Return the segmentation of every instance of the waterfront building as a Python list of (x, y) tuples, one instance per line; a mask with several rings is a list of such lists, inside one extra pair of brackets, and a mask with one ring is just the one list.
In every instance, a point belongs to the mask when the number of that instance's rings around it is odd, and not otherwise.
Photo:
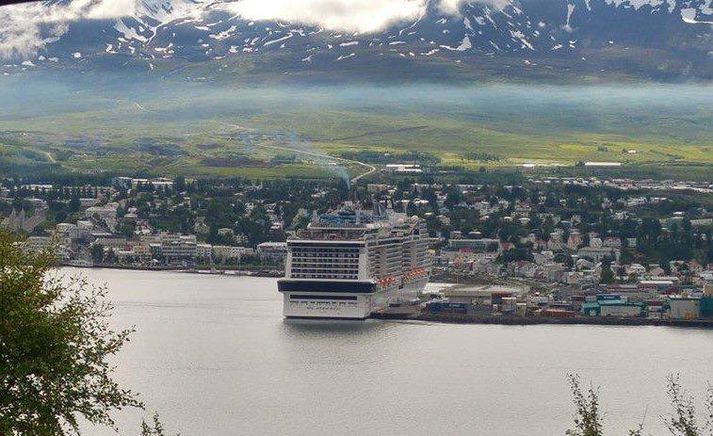
[(252, 248), (235, 246), (226, 246), (216, 245), (212, 247), (212, 255), (215, 260), (228, 261), (228, 260), (239, 261), (241, 260), (243, 256), (249, 256), (254, 255), (254, 251)]
[(660, 293), (674, 287), (675, 284), (677, 284), (678, 279), (674, 280), (664, 279), (659, 279), (655, 280), (643, 280), (639, 281), (638, 286), (641, 288), (657, 289)]
[(132, 245), (132, 250), (133, 256), (137, 259), (141, 260), (145, 260), (150, 259), (151, 255), (151, 251), (149, 245), (140, 243)]
[(38, 252), (42, 251), (46, 249), (50, 246), (52, 241), (50, 237), (38, 236), (29, 236), (24, 242), (24, 247), (26, 251), (33, 252)]
[(196, 244), (196, 257), (204, 261), (210, 262), (212, 258), (213, 246), (210, 244)]
[(287, 243), (283, 242), (263, 242), (257, 246), (257, 254), (261, 261), (267, 261), (275, 263), (282, 263), (287, 256), (288, 250)]
[(518, 287), (493, 285), (476, 286), (470, 285), (459, 285), (446, 288), (441, 292), (443, 296), (448, 302), (453, 303), (464, 304), (468, 306), (469, 312), (491, 312), (495, 310), (502, 312), (516, 312), (517, 300), (526, 294), (530, 289), (526, 287)]
[(127, 246), (128, 242), (126, 238), (118, 236), (114, 236), (110, 234), (106, 234), (105, 236), (96, 237), (94, 241), (97, 244), (99, 244), (106, 248), (123, 249)]
[(197, 253), (197, 243), (195, 235), (162, 234), (160, 240), (160, 249), (161, 255), (165, 258), (167, 262), (184, 261), (195, 261)]
[(624, 300), (600, 300), (595, 303), (599, 305), (599, 315), (604, 317), (608, 316), (625, 317), (635, 317), (643, 315), (644, 306), (640, 303), (629, 302)]
[(697, 297), (677, 296), (671, 296), (669, 300), (670, 314), (670, 319), (681, 320), (692, 320), (700, 318), (700, 308), (701, 298)]
[(22, 243), (25, 251), (29, 253), (38, 253), (52, 248), (53, 250), (52, 254), (56, 257), (56, 259), (61, 261), (66, 260), (70, 257), (70, 252), (67, 241), (56, 237), (34, 236), (30, 236)]
[(55, 228), (56, 232), (63, 237), (70, 239), (78, 239), (79, 234), (77, 225), (69, 223), (58, 223)]

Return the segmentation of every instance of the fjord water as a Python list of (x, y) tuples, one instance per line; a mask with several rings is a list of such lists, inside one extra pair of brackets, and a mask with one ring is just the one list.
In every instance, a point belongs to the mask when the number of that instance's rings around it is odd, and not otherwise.
[[(645, 423), (650, 434), (665, 434), (659, 416), (669, 411), (664, 389), (666, 374), (679, 371), (685, 384), (702, 399), (707, 380), (713, 380), (713, 331), (656, 327), (534, 326), (487, 326), (375, 321), (357, 322), (283, 321), (275, 279), (197, 275), (185, 273), (63, 269), (63, 273), (83, 273), (94, 283), (106, 283), (116, 308), (112, 322), (117, 328), (135, 326), (137, 331), (116, 359), (118, 381), (141, 393), (150, 415), (156, 409), (169, 429), (190, 435), (285, 434), (385, 434), (562, 435), (569, 426), (573, 412), (565, 374), (574, 372), (602, 387), (601, 398), (610, 434), (625, 434), (625, 429), (635, 427), (646, 413)], [(130, 410), (116, 414), (120, 435), (137, 435), (142, 412)], [(116, 434), (109, 429), (90, 427), (86, 434), (99, 435)]]

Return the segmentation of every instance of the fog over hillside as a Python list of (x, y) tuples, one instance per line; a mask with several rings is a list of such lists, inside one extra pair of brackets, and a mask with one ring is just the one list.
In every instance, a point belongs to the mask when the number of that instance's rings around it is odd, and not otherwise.
[[(610, 135), (607, 141), (628, 140), (671, 144), (710, 145), (713, 126), (713, 86), (702, 84), (677, 85), (597, 86), (557, 86), (489, 85), (461, 87), (423, 84), (400, 86), (230, 86), (212, 83), (177, 83), (172, 81), (152, 80), (124, 82), (120, 75), (106, 75), (100, 81), (41, 79), (26, 81), (24, 77), (0, 78), (0, 130), (51, 130), (56, 134), (100, 135), (107, 142), (112, 135), (131, 135), (143, 129), (146, 136), (165, 135), (165, 126), (174, 126), (187, 134), (197, 127), (203, 136), (219, 135), (223, 130), (248, 129), (263, 132), (297, 133), (306, 138), (317, 141), (332, 139), (340, 129), (372, 134), (353, 142), (357, 144), (417, 146), (423, 142), (442, 141), (449, 146), (492, 141), (496, 148), (500, 139), (483, 139), (475, 128), (506, 135), (523, 135), (520, 141), (530, 141), (528, 134), (551, 141), (602, 142), (602, 138), (585, 140), (577, 135)], [(418, 125), (444, 132), (442, 136), (431, 138), (422, 130), (407, 130)], [(388, 133), (389, 127), (407, 129), (398, 133)]]

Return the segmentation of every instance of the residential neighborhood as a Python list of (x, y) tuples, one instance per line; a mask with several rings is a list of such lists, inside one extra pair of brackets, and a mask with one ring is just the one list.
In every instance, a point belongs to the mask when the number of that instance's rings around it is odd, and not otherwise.
[[(518, 285), (529, 291), (505, 296), (525, 305), (519, 312), (559, 317), (579, 316), (696, 319), (708, 316), (713, 270), (713, 209), (710, 186), (698, 183), (562, 177), (525, 177), (517, 184), (431, 182), (387, 174), (377, 183), (371, 183), (350, 191), (342, 182), (282, 181), (151, 179), (120, 177), (80, 184), (33, 183), (4, 179), (0, 193), (2, 227), (25, 235), (24, 247), (31, 251), (51, 249), (64, 265), (223, 272), (239, 271), (281, 276), (289, 236), (350, 196), (359, 201), (378, 203), (390, 210), (420, 217), (426, 222), (431, 239), (432, 281), (475, 285)], [(501, 296), (490, 299), (491, 313), (509, 312), (500, 302)], [(473, 311), (473, 307), (463, 308), (463, 291), (455, 311)], [(443, 303), (449, 298), (443, 294), (432, 297)]]

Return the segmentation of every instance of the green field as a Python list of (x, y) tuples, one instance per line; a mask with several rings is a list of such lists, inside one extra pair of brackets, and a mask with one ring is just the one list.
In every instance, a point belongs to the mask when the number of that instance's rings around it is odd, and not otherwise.
[[(329, 156), (391, 156), (391, 162), (407, 151), (419, 151), (440, 160), (439, 166), (453, 169), (508, 168), (533, 163), (547, 166), (570, 166), (579, 161), (614, 161), (626, 163), (627, 171), (642, 168), (688, 168), (679, 172), (706, 177), (713, 165), (713, 88), (695, 85), (642, 85), (630, 87), (567, 87), (499, 86), (447, 87), (427, 85), (404, 87), (331, 87), (243, 88), (183, 82), (142, 82), (130, 84), (49, 82), (26, 78), (0, 81), (0, 168), (8, 173), (20, 168), (57, 168), (86, 172), (243, 176), (258, 178), (285, 177), (329, 177), (339, 173)], [(344, 162), (340, 164), (353, 176), (365, 168)]]

